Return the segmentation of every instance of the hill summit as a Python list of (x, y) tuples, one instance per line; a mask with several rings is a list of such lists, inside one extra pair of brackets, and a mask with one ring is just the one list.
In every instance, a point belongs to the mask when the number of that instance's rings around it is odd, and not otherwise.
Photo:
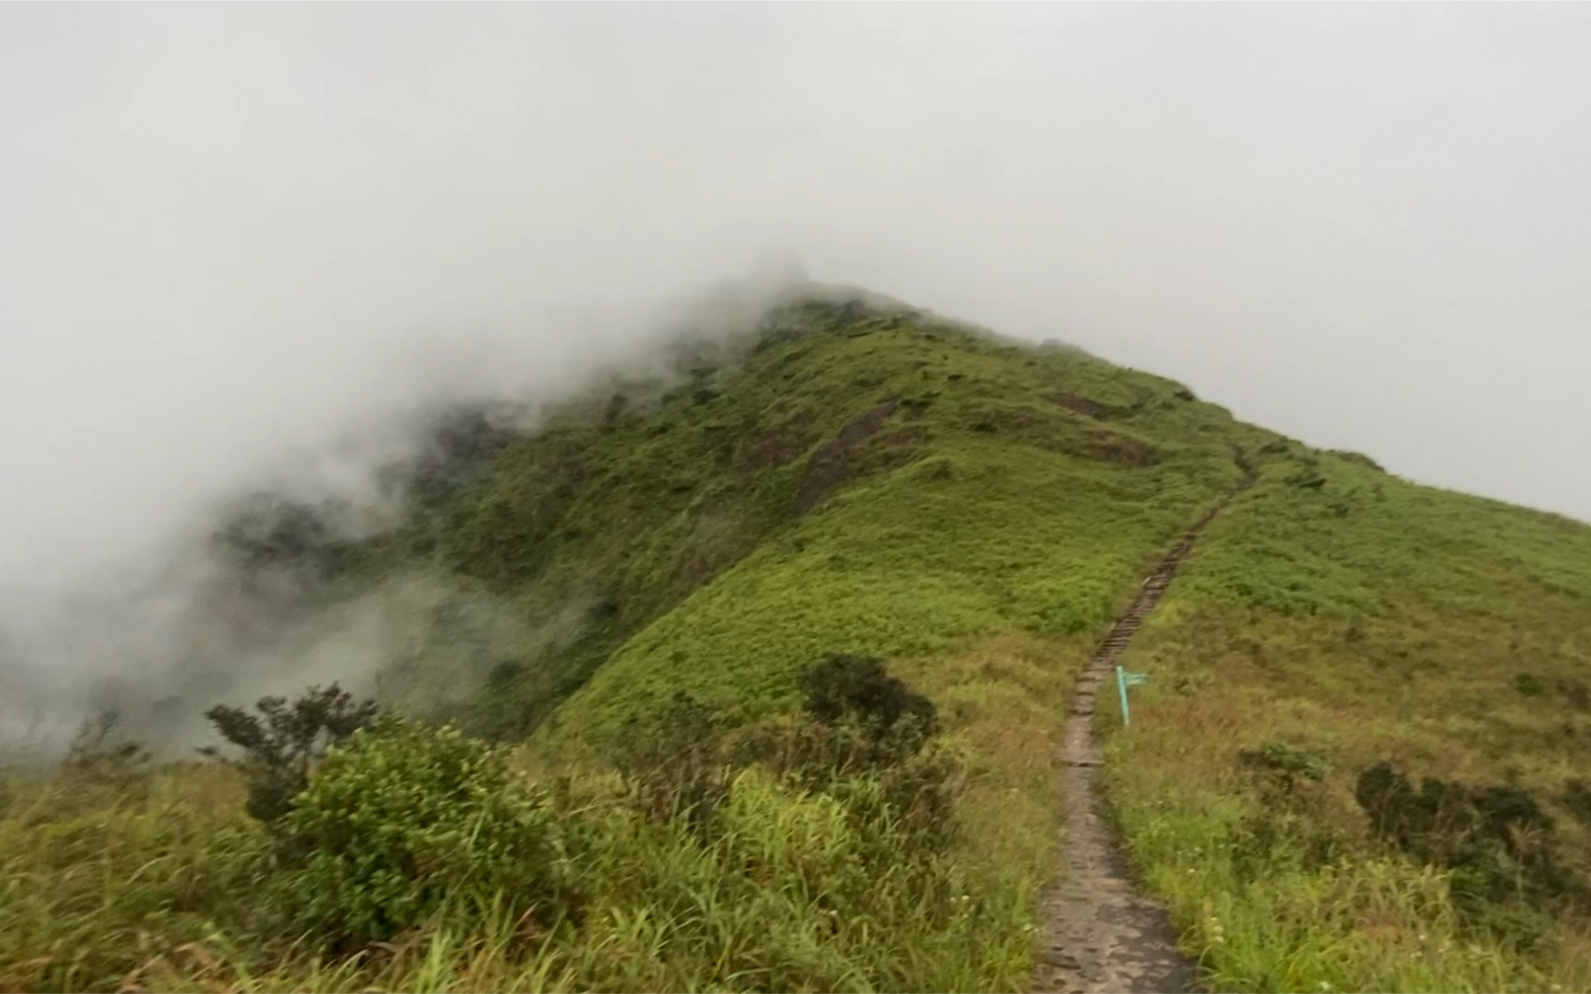
[(1230, 417), (1175, 382), (1119, 368), (1064, 347), (1035, 348), (932, 316), (879, 296), (824, 287), (775, 305), (749, 327), (674, 340), (665, 367), (648, 379), (614, 379), (522, 430), (484, 410), (453, 411), (438, 424), (428, 451), (403, 484), (410, 513), (397, 527), (366, 541), (345, 541), (318, 527), (315, 509), (268, 501), (228, 530), (231, 552), (251, 569), (287, 569), (315, 582), (355, 588), (405, 573), (431, 575), (515, 609), (532, 641), (554, 628), (565, 634), (530, 653), (507, 646), (492, 663), (495, 689), (482, 704), (510, 734), (526, 732), (578, 691), (558, 723), (616, 715), (628, 703), (683, 687), (757, 710), (786, 703), (788, 676), (818, 651), (843, 649), (895, 658), (929, 656), (1003, 630), (1050, 635), (1089, 633), (1106, 624), (1132, 580), (1198, 509), (1228, 488), (1241, 472), (1235, 459), (1268, 446), (1312, 463), (1324, 458)]
[[(726, 288), (716, 321), (671, 339), (655, 369), (607, 379), (556, 410), (453, 409), (431, 423), (422, 455), (384, 477), (403, 514), (379, 530), (340, 529), (331, 510), (266, 496), (241, 506), (215, 540), (232, 569), (230, 648), (346, 606), (369, 605), (383, 620), (376, 697), (419, 724), (328, 759), (288, 820), (303, 839), (346, 840), (351, 770), (381, 786), (384, 741), (416, 771), (495, 763), (425, 739), (427, 722), (450, 722), (467, 742), (512, 742), (515, 768), (552, 791), (532, 834), (545, 907), (528, 948), (491, 925), (381, 918), (325, 920), (337, 956), (401, 934), (440, 944), (452, 986), (776, 989), (1011, 989), (1030, 982), (1064, 828), (1059, 773), (1062, 724), (1093, 649), (1153, 579), (1155, 612), (1139, 611), (1110, 658), (1143, 675), (1127, 725), (1110, 693), (1099, 696), (1100, 784), (1138, 882), (1168, 908), (1177, 943), (1217, 990), (1584, 989), (1591, 821), (1591, 527), (1557, 516), (1409, 483), (1360, 454), (1324, 451), (1242, 421), (1173, 380), (1116, 366), (1061, 343), (1019, 343), (862, 291), (801, 285), (765, 306)], [(249, 967), (298, 986), (413, 985), (420, 960), (353, 960), (329, 976), (263, 941)], [(76, 975), (39, 968), (52, 935), (40, 925), (0, 953), (0, 979), (69, 985)], [(5, 831), (39, 862), (7, 870), (9, 886), (61, 856), (11, 815)], [(499, 896), (513, 886), (461, 849), (468, 887)], [(158, 831), (123, 849), (186, 865)], [(729, 909), (773, 887), (755, 928)], [(108, 938), (94, 948), (108, 977), (125, 961)], [(207, 809), (171, 816), (170, 826), (215, 824)], [(187, 770), (161, 789), (221, 774)], [(355, 888), (302, 876), (295, 888)], [(65, 915), (44, 895), (37, 922)], [(519, 781), (502, 767), (492, 796)], [(1176, 546), (1176, 575), (1156, 569)]]

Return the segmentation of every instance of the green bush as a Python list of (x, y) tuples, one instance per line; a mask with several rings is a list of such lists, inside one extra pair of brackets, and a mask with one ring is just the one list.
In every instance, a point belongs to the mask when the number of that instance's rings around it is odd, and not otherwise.
[(881, 659), (833, 653), (804, 672), (799, 685), (804, 695), (804, 710), (813, 722), (826, 728), (854, 732), (829, 736), (831, 741), (848, 745), (832, 753), (838, 759), (876, 768), (897, 763), (917, 754), (938, 729), (936, 709), (927, 697), (910, 689), (901, 679), (889, 675)]
[(120, 738), (121, 714), (113, 709), (106, 709), (84, 723), (61, 763), (62, 777), (78, 786), (110, 787), (128, 790), (147, 776), (152, 755), (140, 742)]
[(1257, 748), (1239, 751), (1239, 763), (1254, 773), (1260, 781), (1261, 795), (1269, 799), (1279, 795), (1292, 795), (1301, 781), (1321, 782), (1329, 770), (1324, 756), (1319, 751), (1295, 747), (1283, 742), (1271, 741)]
[(881, 659), (833, 653), (804, 672), (800, 684), (805, 697), (802, 719), (783, 727), (769, 764), (803, 789), (825, 792), (842, 801), (856, 824), (885, 832), (891, 849), (907, 859), (944, 851), (956, 837), (952, 783), (956, 764), (930, 744), (939, 731), (936, 708), (930, 700), (887, 672)]
[(907, 757), (872, 775), (834, 780), (826, 785), (826, 792), (843, 802), (857, 825), (867, 825), (873, 837), (888, 841), (884, 848), (874, 853), (883, 865), (895, 859), (907, 863), (947, 851), (959, 837), (960, 824), (954, 812), (956, 766), (947, 754), (929, 747), (920, 754)]
[(1557, 681), (1557, 687), (1560, 694), (1574, 709), (1584, 712), (1591, 711), (1591, 690), (1584, 681), (1573, 678), (1564, 678)]
[(1582, 778), (1570, 778), (1565, 781), (1564, 791), (1560, 800), (1567, 811), (1578, 821), (1587, 827), (1591, 827), (1591, 784)]
[(466, 737), (456, 730), (388, 719), (373, 729), (357, 731), (345, 745), (332, 749), (285, 820), (286, 902), (299, 926), (337, 948), (356, 948), (417, 926), (446, 907), (463, 914), (497, 905), (517, 914), (532, 912), (547, 922), (572, 909), (567, 872), (547, 798), (514, 777), (504, 748)]
[(1329, 450), (1328, 454), (1332, 455), (1342, 460), (1379, 473), (1385, 473), (1385, 469), (1371, 457), (1362, 453), (1343, 450)]
[(1355, 798), (1369, 816), (1375, 833), (1420, 861), (1452, 870), (1451, 883), (1455, 905), (1473, 920), (1496, 919), (1491, 906), (1512, 902), (1546, 910), (1586, 897), (1585, 886), (1559, 856), (1554, 821), (1527, 791), (1506, 785), (1475, 786), (1425, 777), (1418, 790), (1386, 761), (1362, 770), (1356, 783)]

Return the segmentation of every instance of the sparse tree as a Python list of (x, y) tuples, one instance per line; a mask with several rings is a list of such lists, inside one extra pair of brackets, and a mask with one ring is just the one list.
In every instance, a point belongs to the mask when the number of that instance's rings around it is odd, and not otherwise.
[[(244, 751), (242, 760), (229, 760), (247, 775), (249, 792), (246, 808), (250, 815), (269, 825), (276, 825), (292, 808), (294, 799), (307, 787), (314, 764), (320, 760), (329, 746), (376, 722), (379, 706), (373, 701), (359, 702), (335, 683), (326, 688), (312, 687), (290, 704), (285, 697), (264, 697), (255, 704), (259, 715), (225, 705), (215, 705), (205, 713), (225, 740)], [(207, 747), (200, 752), (218, 759), (219, 749)]]

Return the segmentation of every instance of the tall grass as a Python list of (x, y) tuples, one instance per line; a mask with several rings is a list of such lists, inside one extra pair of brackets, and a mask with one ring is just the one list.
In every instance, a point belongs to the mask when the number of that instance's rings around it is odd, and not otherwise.
[[(1591, 763), (1591, 720), (1577, 691), (1591, 663), (1591, 529), (1534, 512), (1411, 486), (1362, 464), (1295, 451), (1271, 457), (1261, 484), (1210, 527), (1161, 610), (1131, 651), (1127, 665), (1149, 672), (1127, 730), (1113, 723), (1105, 782), (1133, 863), (1148, 888), (1167, 900), (1188, 950), (1200, 958), (1216, 990), (1591, 990), (1591, 922), (1583, 903), (1531, 897), (1522, 875), (1518, 899), (1479, 904), (1456, 869), (1425, 864), (1374, 835), (1354, 793), (1357, 774), (1381, 760), (1414, 777), (1528, 793), (1553, 819), (1552, 842), (1563, 873), (1591, 874), (1591, 833), (1567, 805), (1566, 780)], [(1268, 746), (1317, 756), (1324, 775), (1283, 797), (1242, 763), (1242, 752)]]
[[(246, 792), (234, 768), (197, 764), (119, 770), (92, 783), (63, 777), (12, 778), (0, 818), (0, 988), (17, 990), (330, 991), (355, 990), (1018, 990), (1028, 975), (1035, 895), (1047, 877), (1055, 824), (1046, 745), (1070, 661), (1081, 659), (1059, 647), (1023, 638), (982, 646), (937, 671), (929, 689), (942, 704), (944, 732), (934, 752), (945, 760), (953, 833), (912, 830), (916, 801), (889, 786), (893, 768), (810, 779), (772, 761), (732, 769), (706, 821), (685, 817), (689, 810), (640, 802), (627, 780), (588, 757), (549, 776), (543, 758), (514, 756), (512, 783), (486, 778), (498, 800), (473, 818), (469, 837), (514, 844), (491, 819), (517, 825), (516, 804), (546, 812), (552, 836), (541, 871), (499, 883), (444, 861), (435, 872), (463, 873), (436, 910), (382, 938), (347, 945), (325, 928), (304, 929), (303, 900), (348, 902), (347, 887), (391, 887), (302, 869), (281, 849), (283, 828), (271, 833), (242, 814)], [(364, 811), (379, 812), (386, 864), (397, 873), (409, 852), (425, 854), (451, 831), (440, 808), (408, 828), (382, 792), (431, 782), (425, 732), (378, 763), (357, 762), (345, 746), (317, 770), (310, 791), (288, 819), (289, 826), (317, 825), (319, 845), (346, 845), (327, 833), (366, 823)], [(485, 771), (476, 760), (447, 760), (447, 769)], [(783, 719), (769, 728), (791, 735), (804, 726)], [(368, 792), (356, 797), (325, 778)]]

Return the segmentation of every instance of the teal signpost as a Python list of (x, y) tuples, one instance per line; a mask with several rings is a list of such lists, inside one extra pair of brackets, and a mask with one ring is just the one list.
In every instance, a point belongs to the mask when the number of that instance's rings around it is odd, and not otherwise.
[(1130, 725), (1130, 717), (1127, 688), (1131, 686), (1142, 684), (1147, 680), (1146, 674), (1128, 672), (1118, 665), (1116, 671), (1120, 696), (1122, 717), (1124, 726)]

